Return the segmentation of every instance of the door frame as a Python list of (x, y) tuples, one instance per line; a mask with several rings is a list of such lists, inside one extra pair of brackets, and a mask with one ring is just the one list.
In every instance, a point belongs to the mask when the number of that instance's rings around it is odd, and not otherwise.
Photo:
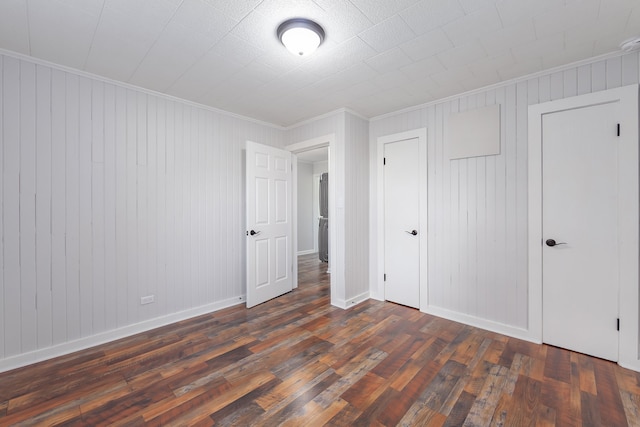
[(376, 238), (377, 242), (376, 265), (376, 278), (371, 282), (377, 284), (378, 294), (382, 300), (386, 300), (384, 277), (384, 257), (385, 249), (384, 226), (384, 145), (390, 143), (417, 138), (418, 140), (420, 161), (419, 166), (420, 185), (419, 190), (419, 220), (420, 276), (419, 289), (420, 293), (419, 310), (425, 313), (428, 306), (428, 201), (427, 188), (428, 190), (427, 173), (428, 164), (427, 159), (427, 128), (420, 128), (414, 130), (378, 137), (376, 162), (377, 168), (377, 217)]
[[(344, 260), (340, 257), (336, 257), (340, 244), (343, 250), (339, 253), (344, 253), (344, 238), (338, 239), (336, 230), (338, 229), (336, 203), (336, 173), (337, 169), (336, 162), (336, 134), (330, 134), (304, 141), (285, 146), (284, 149), (292, 152), (292, 157), (299, 153), (319, 148), (328, 147), (329, 185), (328, 204), (330, 221), (328, 226), (329, 238), (329, 267), (331, 272), (339, 272), (344, 271)], [(297, 160), (293, 168), (293, 179), (295, 187), (293, 195), (293, 241), (295, 245), (295, 250), (292, 261), (294, 266), (294, 288), (298, 286), (297, 247)], [(345, 286), (344, 279), (340, 274), (330, 274), (330, 296), (331, 304), (343, 308), (347, 308), (337, 301), (338, 289), (344, 290)]]
[(319, 229), (319, 187), (321, 176), (321, 174), (315, 174), (315, 172), (312, 176), (313, 188), (313, 213), (314, 217), (313, 219), (315, 232), (314, 235), (314, 243), (313, 247), (314, 253), (319, 253), (319, 247), (318, 234), (317, 230)]
[(529, 142), (528, 147), (528, 228), (529, 258), (528, 328), (531, 338), (542, 344), (542, 328), (543, 318), (542, 295), (543, 291), (542, 268), (543, 231), (542, 216), (542, 120), (544, 114), (601, 104), (619, 102), (621, 106), (618, 164), (618, 174), (619, 194), (618, 211), (619, 237), (618, 250), (620, 266), (619, 313), (620, 323), (618, 357), (619, 365), (639, 371), (640, 367), (639, 328), (639, 275), (638, 271), (639, 255), (639, 175), (638, 92), (638, 84), (619, 88), (552, 101), (529, 106), (528, 123)]

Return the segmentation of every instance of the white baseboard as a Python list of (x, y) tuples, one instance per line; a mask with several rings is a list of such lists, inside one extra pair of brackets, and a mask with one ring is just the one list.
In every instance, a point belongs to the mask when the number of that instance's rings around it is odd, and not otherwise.
[(365, 292), (361, 294), (346, 300), (338, 299), (332, 299), (331, 304), (342, 309), (348, 309), (357, 305), (369, 299), (369, 292)]
[(370, 298), (379, 301), (385, 301), (384, 297), (379, 293), (377, 292), (370, 291)]
[(298, 251), (297, 254), (299, 256), (304, 255), (308, 255), (312, 254), (317, 253), (317, 250), (311, 249), (310, 250)]
[(217, 311), (225, 308), (244, 303), (246, 299), (244, 295), (164, 316), (148, 320), (132, 325), (127, 326), (53, 346), (10, 357), (0, 360), (0, 372), (7, 371), (82, 350), (147, 331), (173, 323)]
[(504, 335), (539, 344), (542, 344), (538, 337), (533, 336), (528, 330), (481, 318), (437, 307), (431, 306), (424, 310), (420, 310), (426, 313), (443, 318), (461, 323)]
[(624, 368), (638, 372), (640, 372), (640, 360), (635, 360), (633, 361), (618, 361), (618, 365)]

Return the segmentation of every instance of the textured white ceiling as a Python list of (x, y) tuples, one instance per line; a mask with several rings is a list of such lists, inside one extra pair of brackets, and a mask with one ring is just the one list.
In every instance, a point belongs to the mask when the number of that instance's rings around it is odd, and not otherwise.
[[(0, 48), (6, 49), (279, 125), (288, 125), (343, 107), (371, 117), (619, 49), (620, 41), (640, 34), (640, 0), (0, 0)], [(275, 30), (280, 23), (293, 16), (315, 19), (326, 31), (325, 42), (312, 57), (300, 58), (289, 53), (276, 39)]]

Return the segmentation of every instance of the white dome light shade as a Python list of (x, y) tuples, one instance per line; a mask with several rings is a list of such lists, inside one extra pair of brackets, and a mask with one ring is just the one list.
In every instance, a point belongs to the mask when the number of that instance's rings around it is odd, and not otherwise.
[(286, 21), (279, 26), (277, 32), (278, 37), (286, 48), (295, 55), (300, 56), (306, 56), (315, 51), (322, 42), (324, 38), (324, 30), (316, 23), (307, 19), (297, 18)]

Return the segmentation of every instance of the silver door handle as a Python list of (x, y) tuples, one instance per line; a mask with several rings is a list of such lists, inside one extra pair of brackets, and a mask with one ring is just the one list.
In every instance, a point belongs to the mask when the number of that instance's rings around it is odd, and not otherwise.
[(405, 231), (405, 232), (414, 236), (418, 234), (418, 233), (415, 229), (411, 231)]

